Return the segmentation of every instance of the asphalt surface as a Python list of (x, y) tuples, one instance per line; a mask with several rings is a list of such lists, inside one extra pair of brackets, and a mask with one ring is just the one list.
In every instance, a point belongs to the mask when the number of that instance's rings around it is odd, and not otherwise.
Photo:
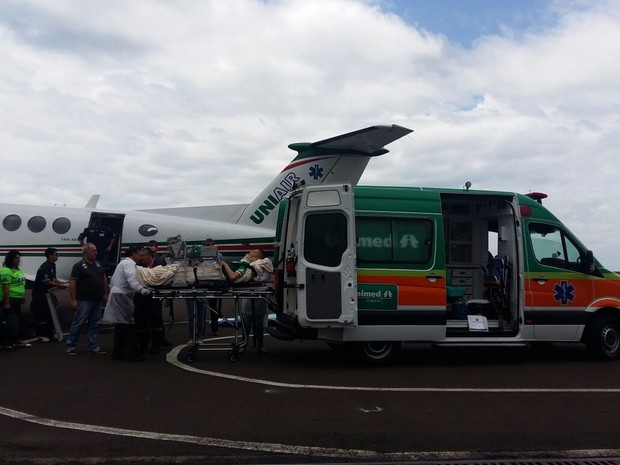
[[(494, 350), (437, 350), (425, 345), (406, 345), (400, 359), (390, 367), (370, 368), (315, 341), (284, 342), (266, 338), (268, 353), (261, 355), (251, 350), (230, 363), (227, 345), (231, 343), (232, 330), (221, 330), (225, 350), (196, 352), (196, 362), (186, 364), (187, 327), (182, 323), (173, 325), (169, 335), (175, 346), (138, 362), (112, 361), (109, 355), (86, 354), (86, 334), (80, 335), (78, 356), (65, 356), (62, 343), (35, 343), (28, 349), (0, 350), (0, 463), (313, 463), (475, 460), (483, 459), (620, 456), (620, 363), (592, 363), (580, 345), (556, 345), (545, 351), (530, 349)], [(104, 349), (111, 348), (113, 333), (104, 327), (99, 342)], [(63, 329), (68, 330), (71, 313), (61, 301), (60, 312)], [(186, 320), (183, 304), (176, 303), (176, 320)]]

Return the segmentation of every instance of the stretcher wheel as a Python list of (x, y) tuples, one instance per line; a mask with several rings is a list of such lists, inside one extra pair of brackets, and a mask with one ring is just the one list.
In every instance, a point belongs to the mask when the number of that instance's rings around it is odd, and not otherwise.
[(228, 354), (229, 361), (230, 363), (234, 363), (238, 361), (238, 351), (234, 350), (230, 350)]
[(195, 362), (196, 358), (195, 350), (193, 348), (189, 350), (186, 356), (186, 362), (191, 363)]

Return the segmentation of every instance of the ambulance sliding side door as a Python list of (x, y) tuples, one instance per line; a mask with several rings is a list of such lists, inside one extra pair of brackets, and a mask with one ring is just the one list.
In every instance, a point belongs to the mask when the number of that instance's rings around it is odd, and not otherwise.
[(298, 320), (303, 327), (328, 327), (351, 325), (357, 324), (357, 294), (354, 204), (352, 186), (348, 184), (309, 186), (304, 188), (298, 215), (298, 235), (297, 290)]

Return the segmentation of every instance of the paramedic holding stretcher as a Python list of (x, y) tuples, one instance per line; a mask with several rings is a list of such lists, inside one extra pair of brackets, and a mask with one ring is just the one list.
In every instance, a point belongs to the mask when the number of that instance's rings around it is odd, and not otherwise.
[(134, 303), (133, 298), (136, 293), (143, 295), (151, 295), (151, 290), (141, 285), (136, 276), (136, 263), (140, 254), (136, 247), (132, 246), (126, 250), (126, 258), (121, 261), (116, 268), (110, 282), (110, 292), (102, 321), (109, 323), (114, 323), (114, 338), (112, 358), (116, 360), (139, 361), (144, 360), (144, 356), (139, 356), (137, 348), (137, 338), (134, 314)]

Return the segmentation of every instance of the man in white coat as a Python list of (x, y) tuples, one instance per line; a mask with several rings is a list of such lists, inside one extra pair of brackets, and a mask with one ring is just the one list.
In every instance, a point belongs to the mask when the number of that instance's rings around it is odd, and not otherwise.
[(134, 314), (134, 304), (133, 299), (136, 293), (148, 295), (151, 291), (141, 285), (136, 277), (136, 264), (139, 254), (138, 248), (131, 246), (125, 252), (126, 257), (118, 264), (110, 281), (110, 290), (102, 321), (115, 324), (112, 359), (117, 360), (139, 361), (145, 358), (138, 354)]

